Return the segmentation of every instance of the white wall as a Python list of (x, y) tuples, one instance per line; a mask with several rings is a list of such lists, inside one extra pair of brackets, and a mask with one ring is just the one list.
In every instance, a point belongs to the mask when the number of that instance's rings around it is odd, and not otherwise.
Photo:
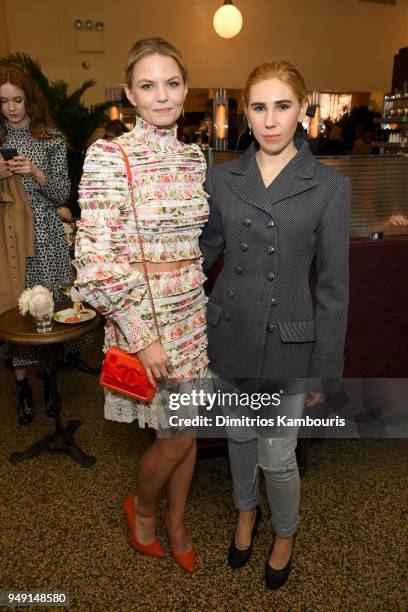
[(0, 0), (0, 56), (2, 56), (8, 52), (9, 48), (7, 28), (5, 12), (4, 7), (4, 0)]
[[(12, 51), (24, 51), (40, 59), (43, 68), (50, 78), (65, 78), (75, 87), (88, 77), (99, 81), (87, 98), (87, 103), (104, 99), (104, 88), (121, 82), (124, 59), (129, 48), (140, 37), (155, 35), (163, 36), (180, 48), (190, 68), (192, 87), (214, 87), (241, 88), (250, 70), (259, 63), (278, 57), (292, 61), (303, 74), (310, 89), (348, 91), (388, 91), (391, 85), (393, 57), (401, 47), (408, 45), (408, 0), (397, 0), (396, 6), (350, 0), (235, 0), (244, 17), (244, 27), (236, 39), (226, 40), (217, 37), (212, 26), (212, 16), (223, 0), (114, 0), (0, 0), (0, 51), (7, 46)], [(78, 53), (76, 45), (76, 33), (73, 26), (74, 18), (100, 20), (105, 23), (103, 53)], [(84, 70), (81, 66), (82, 61), (90, 62), (90, 70)]]

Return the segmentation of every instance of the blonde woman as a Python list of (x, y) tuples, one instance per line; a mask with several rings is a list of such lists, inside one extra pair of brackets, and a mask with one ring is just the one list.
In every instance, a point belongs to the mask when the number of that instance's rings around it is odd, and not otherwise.
[[(163, 517), (175, 560), (186, 570), (192, 572), (195, 565), (195, 550), (185, 524), (185, 507), (195, 464), (196, 442), (191, 433), (169, 426), (168, 392), (189, 391), (197, 378), (204, 375), (208, 360), (206, 350), (205, 300), (198, 239), (208, 216), (208, 204), (202, 187), (207, 165), (197, 145), (184, 145), (176, 139), (176, 122), (182, 112), (187, 90), (187, 69), (178, 50), (169, 43), (159, 38), (139, 40), (131, 49), (126, 65), (126, 95), (137, 111), (135, 129), (111, 142), (99, 140), (88, 149), (80, 191), (82, 214), (78, 230), (76, 250), (77, 283), (86, 300), (107, 317), (105, 348), (115, 344), (140, 358), (151, 381), (159, 379), (158, 392), (150, 403), (139, 402), (111, 392), (105, 392), (105, 418), (127, 422), (138, 421), (140, 427), (148, 426), (156, 430), (156, 440), (140, 459), (138, 479), (138, 496), (128, 496), (124, 504), (131, 532), (133, 546), (141, 552), (159, 557), (165, 556), (156, 536), (156, 510), (161, 491), (167, 485), (168, 507)], [(142, 260), (131, 203), (124, 159), (118, 144), (125, 152), (130, 162), (141, 236), (147, 263), (147, 269), (161, 336), (157, 335), (142, 266)], [(183, 416), (192, 416), (193, 408), (185, 407)]]
[[(255, 140), (239, 159), (212, 168), (205, 186), (211, 197), (210, 220), (200, 240), (206, 267), (210, 267), (220, 254), (224, 251), (224, 265), (212, 292), (207, 309), (209, 355), (214, 372), (238, 388), (280, 394), (280, 412), (296, 418), (302, 415), (308, 390), (307, 405), (312, 406), (321, 400), (324, 383), (341, 376), (348, 300), (348, 220), (350, 184), (345, 176), (315, 160), (305, 139), (295, 139), (296, 129), (306, 114), (308, 93), (303, 78), (292, 64), (283, 61), (263, 64), (251, 71), (244, 92), (245, 115)], [(299, 509), (299, 475), (295, 456), (296, 432), (286, 437), (274, 437), (272, 432), (246, 427), (227, 427), (228, 444), (238, 522), (229, 551), (230, 566), (237, 569), (248, 562), (260, 517), (258, 479), (258, 467), (263, 469), (275, 536), (270, 555), (265, 565), (265, 580), (270, 588), (277, 589), (286, 582), (290, 570), (294, 535), (297, 529)], [(317, 274), (316, 303), (314, 307), (308, 284), (309, 271), (315, 257)], [(273, 416), (277, 409), (272, 407), (264, 412)]]

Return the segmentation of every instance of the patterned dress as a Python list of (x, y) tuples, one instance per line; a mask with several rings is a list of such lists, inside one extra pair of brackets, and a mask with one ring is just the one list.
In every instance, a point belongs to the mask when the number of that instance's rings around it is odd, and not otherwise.
[[(180, 144), (172, 130), (156, 128), (138, 116), (134, 130), (116, 139), (128, 154), (133, 177), (135, 198), (146, 260), (156, 263), (200, 259), (177, 270), (148, 273), (163, 344), (174, 368), (168, 379), (159, 381), (158, 392), (150, 403), (137, 401), (109, 391), (105, 391), (105, 418), (132, 423), (137, 418), (140, 426), (147, 425), (156, 429), (169, 427), (168, 393), (189, 391), (195, 380), (205, 375), (208, 362), (206, 347), (205, 297), (202, 286), (205, 278), (201, 268), (201, 254), (197, 242), (208, 217), (208, 203), (202, 186), (207, 165), (198, 146)], [(76, 251), (77, 284), (86, 301), (108, 317), (105, 336), (105, 350), (114, 344), (133, 354), (151, 344), (157, 337), (144, 275), (131, 264), (142, 262), (123, 157), (116, 143), (99, 140), (88, 149), (80, 189), (81, 220), (78, 224)], [(193, 408), (187, 407), (185, 411), (190, 417)], [(119, 335), (115, 339), (114, 325)]]
[[(57, 209), (65, 204), (70, 192), (70, 183), (68, 175), (66, 149), (62, 136), (46, 140), (41, 140), (33, 137), (28, 128), (22, 127), (17, 128), (6, 122), (6, 137), (1, 147), (16, 149), (19, 155), (24, 155), (43, 172), (46, 178), (44, 185), (40, 185), (31, 175), (21, 175), (20, 177), (31, 205), (34, 225), (35, 256), (27, 260), (26, 275), (26, 288), (38, 284), (48, 287), (53, 293), (56, 300), (64, 298), (59, 289), (59, 284), (72, 282), (72, 266), (62, 223), (59, 218)], [(4, 343), (0, 348), (0, 357), (12, 358), (14, 367), (22, 367), (39, 361), (44, 352), (39, 348), (18, 348)], [(91, 338), (68, 342), (65, 346), (67, 352), (78, 352), (91, 342)]]

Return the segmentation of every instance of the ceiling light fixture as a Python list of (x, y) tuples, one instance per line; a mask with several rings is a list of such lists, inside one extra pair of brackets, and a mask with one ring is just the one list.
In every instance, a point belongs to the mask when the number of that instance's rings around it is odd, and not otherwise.
[(242, 16), (238, 8), (237, 8), (232, 4), (232, 0), (225, 0), (224, 3), (216, 12), (213, 19), (213, 25), (216, 32), (220, 37), (227, 38), (235, 37), (241, 30), (243, 22)]

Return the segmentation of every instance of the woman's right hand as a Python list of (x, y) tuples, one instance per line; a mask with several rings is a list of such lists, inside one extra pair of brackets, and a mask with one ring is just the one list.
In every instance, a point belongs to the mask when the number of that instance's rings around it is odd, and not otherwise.
[(169, 365), (170, 361), (168, 356), (159, 340), (157, 340), (137, 353), (137, 355), (145, 369), (151, 386), (155, 386), (155, 379), (165, 378), (170, 374), (166, 366)]
[(401, 214), (396, 214), (389, 217), (388, 222), (391, 225), (396, 226), (400, 225), (403, 226), (407, 226), (408, 224), (408, 219), (405, 215)]
[(0, 179), (2, 179), (7, 178), (12, 176), (12, 172), (9, 170), (7, 162), (2, 158), (0, 156)]

